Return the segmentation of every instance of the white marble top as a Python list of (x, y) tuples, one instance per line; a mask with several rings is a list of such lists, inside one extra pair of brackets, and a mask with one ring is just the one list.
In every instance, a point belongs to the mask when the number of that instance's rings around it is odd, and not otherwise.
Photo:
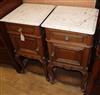
[(99, 11), (97, 9), (87, 8), (78, 7), (64, 6), (58, 6), (52, 13), (45, 21), (41, 26), (44, 27), (55, 29), (65, 30), (70, 31), (82, 33), (93, 35), (95, 32), (97, 20), (98, 14)]
[(7, 22), (16, 23), (23, 24), (32, 25), (39, 26), (44, 20), (48, 15), (55, 7), (54, 5), (49, 5), (41, 4), (37, 4), (23, 3), (23, 4), (10, 13), (6, 16), (0, 20), (0, 21)]

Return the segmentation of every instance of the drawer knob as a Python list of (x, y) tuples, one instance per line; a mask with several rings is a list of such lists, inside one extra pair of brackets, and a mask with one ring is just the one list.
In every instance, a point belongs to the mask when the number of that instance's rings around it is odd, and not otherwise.
[(51, 57), (54, 57), (55, 53), (53, 52), (52, 51)]
[(19, 27), (18, 32), (22, 32), (22, 30), (24, 29), (20, 28)]
[(22, 32), (23, 29), (21, 28), (19, 28), (18, 31), (20, 33), (20, 37), (21, 41), (25, 41), (25, 37)]
[(69, 37), (67, 36), (65, 36), (65, 40), (68, 41), (69, 39)]
[(39, 50), (39, 48), (36, 48), (37, 53)]

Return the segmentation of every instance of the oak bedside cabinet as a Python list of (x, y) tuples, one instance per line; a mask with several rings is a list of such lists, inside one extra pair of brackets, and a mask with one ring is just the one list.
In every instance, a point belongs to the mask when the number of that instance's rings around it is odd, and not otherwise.
[(1, 22), (5, 24), (5, 26), (6, 30), (9, 35), (10, 38), (12, 42), (14, 47), (14, 51), (15, 53), (16, 59), (22, 67), (24, 70), (22, 62), (20, 59), (20, 56), (28, 58), (33, 59), (39, 60), (41, 62), (44, 69), (45, 74), (46, 74), (45, 65), (46, 65), (45, 62), (44, 47), (42, 43), (43, 43), (42, 36), (42, 34), (40, 30), (40, 25), (44, 20), (50, 13), (55, 7), (56, 6), (50, 5), (36, 4), (32, 4), (24, 3), (23, 4), (10, 13), (8, 15), (1, 19)]
[(85, 83), (87, 79), (88, 73), (88, 69), (87, 65), (89, 64), (91, 52), (91, 48), (93, 43), (93, 36), (95, 32), (97, 20), (98, 15), (98, 11), (97, 9), (87, 8), (78, 7), (62, 6), (57, 6), (53, 12), (50, 15), (44, 22), (41, 26), (45, 28), (47, 45), (48, 45), (49, 56), (48, 65), (47, 70), (48, 68), (48, 79), (50, 82), (54, 82), (55, 76), (54, 72), (56, 68), (63, 68), (67, 70), (79, 71), (83, 76), (82, 78), (81, 87), (83, 91), (84, 89)]

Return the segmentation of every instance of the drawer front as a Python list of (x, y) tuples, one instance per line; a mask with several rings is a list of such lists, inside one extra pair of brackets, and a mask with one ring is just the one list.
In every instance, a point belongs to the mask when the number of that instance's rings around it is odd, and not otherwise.
[(79, 66), (86, 67), (89, 59), (88, 60), (89, 56), (89, 51), (91, 50), (81, 47), (72, 46), (64, 44), (50, 43), (48, 43), (49, 53), (50, 60), (54, 62), (54, 61), (62, 63), (75, 65)]
[(11, 32), (22, 33), (26, 35), (33, 35), (40, 36), (39, 29), (39, 28), (34, 26), (24, 25), (18, 24), (6, 23), (6, 27), (8, 32)]
[(71, 32), (63, 31), (50, 29), (46, 29), (46, 32), (47, 40), (53, 40), (51, 41), (56, 40), (66, 42), (76, 43), (81, 44), (92, 45), (92, 37), (88, 35), (84, 34), (75, 33)]

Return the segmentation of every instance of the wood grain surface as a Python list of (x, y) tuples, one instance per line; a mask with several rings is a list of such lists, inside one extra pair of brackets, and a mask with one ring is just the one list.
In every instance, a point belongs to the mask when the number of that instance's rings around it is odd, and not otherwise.
[(36, 3), (40, 3), (49, 4), (62, 5), (75, 6), (89, 7), (93, 7), (94, 9), (96, 1), (97, 0), (23, 0), (23, 2), (27, 2)]

